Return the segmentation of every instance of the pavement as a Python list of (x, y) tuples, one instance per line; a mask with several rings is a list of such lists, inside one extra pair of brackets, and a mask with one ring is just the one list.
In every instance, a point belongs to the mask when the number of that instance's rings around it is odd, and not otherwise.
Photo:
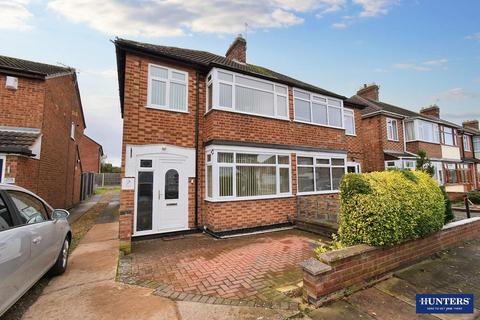
[(317, 309), (308, 314), (314, 320), (333, 319), (364, 319), (368, 320), (377, 319), (408, 320), (413, 319), (440, 319), (447, 320), (480, 319), (480, 313), (477, 308), (475, 314), (463, 315), (420, 315), (415, 313), (415, 293), (472, 293), (476, 296), (474, 305), (478, 307), (480, 303), (480, 238), (437, 254), (432, 258), (423, 261), (410, 267), (395, 273), (393, 277), (377, 284), (370, 288), (355, 293), (348, 297)]
[[(161, 297), (152, 295), (153, 289), (120, 283), (115, 281), (119, 256), (118, 222), (115, 216), (115, 210), (109, 210), (109, 205), (99, 218), (99, 223), (93, 226), (71, 255), (68, 268), (64, 275), (52, 279), (39, 298), (26, 312), (23, 319), (158, 319), (282, 319), (296, 315), (298, 311), (284, 310), (276, 310), (265, 308), (246, 307), (206, 304), (194, 302), (176, 301)], [(107, 218), (116, 221), (108, 223)]]

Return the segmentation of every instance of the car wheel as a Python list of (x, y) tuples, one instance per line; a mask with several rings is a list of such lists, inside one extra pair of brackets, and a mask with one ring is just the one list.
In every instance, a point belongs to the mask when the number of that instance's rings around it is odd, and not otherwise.
[(69, 239), (65, 237), (62, 248), (59, 254), (55, 263), (49, 271), (47, 275), (52, 276), (60, 275), (64, 273), (67, 267), (68, 262), (69, 244)]

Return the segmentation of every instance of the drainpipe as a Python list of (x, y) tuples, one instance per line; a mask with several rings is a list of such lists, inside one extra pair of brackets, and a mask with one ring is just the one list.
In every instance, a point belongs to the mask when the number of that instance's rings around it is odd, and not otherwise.
[(198, 159), (199, 161), (199, 82), (199, 77), (200, 75), (197, 69), (196, 74), (196, 102), (195, 100), (196, 108), (195, 133), (195, 147), (196, 151), (195, 156), (195, 178), (196, 176), (195, 183), (195, 228), (198, 228), (198, 198), (199, 194), (198, 189), (199, 184), (198, 182), (199, 178), (198, 174), (199, 170)]
[(406, 143), (406, 136), (405, 127), (406, 129), (405, 124), (405, 118), (402, 119), (403, 136), (404, 152), (407, 152)]

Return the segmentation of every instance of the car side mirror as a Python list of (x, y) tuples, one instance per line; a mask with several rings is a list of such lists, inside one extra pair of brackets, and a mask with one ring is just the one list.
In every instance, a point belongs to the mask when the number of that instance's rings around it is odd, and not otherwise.
[(69, 215), (70, 215), (68, 211), (63, 209), (55, 209), (52, 214), (52, 219), (55, 220), (63, 219), (67, 219)]

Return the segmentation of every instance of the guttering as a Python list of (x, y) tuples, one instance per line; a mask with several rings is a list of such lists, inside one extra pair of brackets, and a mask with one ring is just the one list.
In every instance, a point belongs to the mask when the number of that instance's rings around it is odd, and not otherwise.
[(391, 112), (390, 112), (383, 110), (379, 110), (366, 114), (362, 115), (362, 119), (364, 118), (373, 117), (373, 116), (381, 114), (388, 115), (399, 118), (403, 119), (407, 118), (407, 116)]

